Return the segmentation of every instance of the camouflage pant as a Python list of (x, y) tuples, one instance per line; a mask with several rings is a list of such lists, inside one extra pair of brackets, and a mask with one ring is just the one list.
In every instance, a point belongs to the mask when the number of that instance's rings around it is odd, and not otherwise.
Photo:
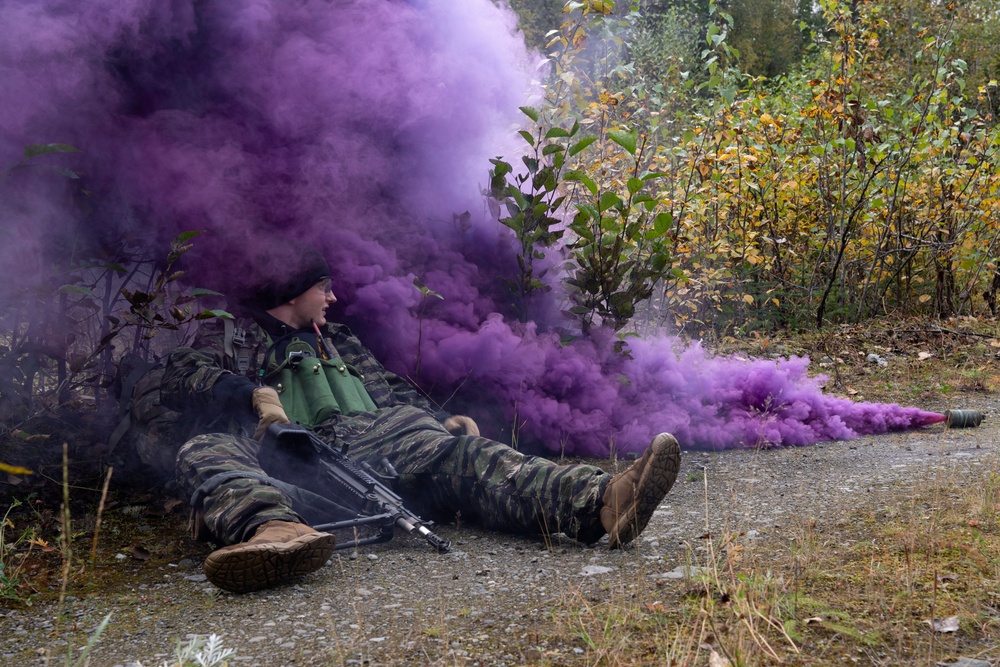
[[(458, 515), (464, 520), (472, 519), (491, 529), (533, 535), (562, 532), (588, 543), (603, 535), (598, 513), (609, 476), (598, 467), (580, 464), (560, 465), (543, 458), (524, 455), (507, 446), (480, 436), (453, 436), (428, 413), (413, 407), (397, 407), (329, 421), (314, 429), (329, 442), (349, 443), (351, 459), (375, 463), (385, 457), (400, 475), (393, 489), (419, 514), (452, 520)], [(252, 477), (232, 477), (225, 480), (203, 498), (204, 524), (226, 545), (248, 539), (258, 525), (272, 519), (304, 521), (293, 501), (278, 489)], [(188, 494), (219, 473), (261, 473), (260, 445), (253, 440), (226, 434), (211, 434), (194, 437), (178, 453), (178, 479)], [(301, 486), (317, 486), (316, 480), (302, 479)]]

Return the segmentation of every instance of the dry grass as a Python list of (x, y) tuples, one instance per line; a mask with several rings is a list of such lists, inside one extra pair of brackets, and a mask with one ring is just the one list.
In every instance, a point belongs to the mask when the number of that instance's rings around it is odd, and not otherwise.
[[(995, 661), (1000, 655), (1000, 461), (994, 461), (981, 480), (930, 481), (919, 497), (906, 499), (890, 519), (860, 508), (829, 524), (804, 519), (787, 543), (749, 541), (736, 532), (712, 538), (700, 558), (691, 553), (691, 562), (702, 569), (680, 587), (649, 576), (636, 576), (610, 584), (608, 596), (595, 602), (580, 590), (568, 590), (553, 613), (552, 643), (574, 643), (584, 649), (578, 660), (553, 660), (550, 664), (627, 665), (648, 664), (673, 665), (929, 665), (963, 656)], [(955, 631), (934, 631), (931, 625), (956, 617)]]

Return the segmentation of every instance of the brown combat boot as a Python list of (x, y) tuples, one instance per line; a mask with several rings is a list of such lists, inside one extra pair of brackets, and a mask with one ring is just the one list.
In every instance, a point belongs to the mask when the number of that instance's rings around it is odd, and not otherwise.
[(630, 542), (641, 533), (657, 508), (676, 480), (680, 463), (680, 448), (675, 438), (666, 432), (655, 437), (643, 456), (627, 470), (614, 476), (609, 483), (602, 500), (603, 505), (600, 511), (601, 522), (610, 539), (609, 547), (614, 549)]
[(208, 580), (218, 587), (231, 592), (244, 593), (271, 587), (316, 570), (323, 566), (333, 553), (335, 545), (335, 537), (331, 534), (319, 532), (304, 524), (284, 521), (270, 521), (261, 525), (249, 541), (224, 547), (211, 553), (204, 562), (204, 570)]

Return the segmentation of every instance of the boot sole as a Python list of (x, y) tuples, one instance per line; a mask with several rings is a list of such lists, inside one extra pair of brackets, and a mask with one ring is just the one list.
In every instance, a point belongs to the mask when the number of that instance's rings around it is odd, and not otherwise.
[(222, 589), (237, 593), (247, 593), (271, 587), (312, 572), (322, 567), (332, 555), (335, 547), (335, 538), (332, 534), (318, 533), (299, 537), (288, 542), (276, 543), (247, 544), (245, 548), (236, 549), (221, 554), (214, 559), (211, 553), (204, 563), (204, 572), (211, 583)]
[(645, 528), (659, 504), (675, 483), (679, 471), (680, 461), (680, 446), (672, 435), (664, 433), (656, 436), (650, 446), (652, 453), (636, 486), (636, 502), (619, 515), (614, 527), (609, 533), (609, 545), (611, 549), (618, 548), (632, 541)]

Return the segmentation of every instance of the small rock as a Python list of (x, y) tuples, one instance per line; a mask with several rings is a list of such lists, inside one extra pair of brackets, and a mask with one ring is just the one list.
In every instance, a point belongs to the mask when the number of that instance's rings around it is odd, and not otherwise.
[(866, 361), (870, 363), (874, 363), (881, 367), (885, 367), (888, 365), (888, 361), (884, 358), (876, 354), (872, 353), (867, 355)]
[(672, 579), (692, 578), (705, 574), (707, 570), (704, 568), (696, 566), (679, 566), (668, 572), (662, 573), (659, 578)]

